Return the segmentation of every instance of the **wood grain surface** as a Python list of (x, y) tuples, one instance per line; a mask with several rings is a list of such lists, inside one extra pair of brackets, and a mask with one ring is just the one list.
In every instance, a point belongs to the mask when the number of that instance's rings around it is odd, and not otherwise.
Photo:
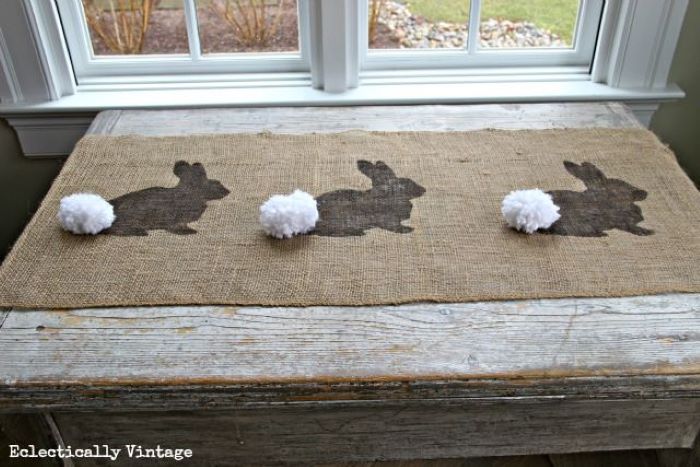
[[(66, 443), (90, 445), (104, 443), (117, 446), (136, 442), (145, 446), (178, 446), (191, 448), (198, 463), (205, 465), (230, 465), (292, 463), (307, 463), (393, 459), (437, 458), (571, 452), (608, 449), (629, 449), (639, 445), (656, 448), (672, 445), (690, 445), (700, 422), (688, 412), (700, 409), (700, 400), (651, 401), (647, 400), (613, 401), (581, 401), (504, 398), (498, 401), (470, 399), (365, 402), (301, 403), (263, 408), (197, 411), (56, 413), (55, 417)], [(668, 430), (672, 426), (684, 426), (682, 430)], [(190, 436), (199, 433), (207, 436)]]
[[(56, 398), (55, 405), (96, 403), (88, 395), (81, 402), (82, 387), (129, 388), (130, 398), (142, 387), (163, 387), (164, 393), (195, 387), (239, 386), (239, 390), (261, 388), (254, 399), (269, 402), (301, 397), (322, 399), (363, 398), (401, 398), (402, 385), (420, 382), (425, 389), (412, 390), (412, 397), (426, 397), (434, 390), (442, 397), (496, 396), (517, 386), (519, 395), (554, 395), (584, 390), (583, 396), (634, 397), (641, 393), (660, 397), (697, 395), (700, 327), (700, 294), (679, 294), (612, 299), (565, 299), (455, 304), (421, 304), (385, 307), (256, 308), (252, 307), (164, 307), (33, 312), (10, 312), (0, 331), (0, 404), (9, 408), (21, 402), (17, 396), (59, 387), (70, 395), (69, 402)], [(235, 402), (235, 393), (227, 393), (228, 404)], [(590, 378), (602, 378), (602, 383), (590, 384)], [(124, 406), (125, 400), (114, 399), (110, 402)], [(620, 385), (609, 387), (607, 381), (619, 381)], [(324, 394), (325, 386), (335, 389)]]
[(161, 136), (206, 133), (241, 133), (267, 131), (278, 133), (288, 133), (335, 132), (353, 130), (384, 131), (469, 131), (487, 128), (512, 129), (583, 128), (642, 128), (643, 126), (622, 103), (569, 103), (563, 104), (446, 105), (406, 106), (328, 107), (305, 107), (206, 109), (188, 109), (161, 111), (137, 110), (110, 110), (102, 112), (97, 116), (87, 134), (110, 135), (122, 135), (131, 134)]

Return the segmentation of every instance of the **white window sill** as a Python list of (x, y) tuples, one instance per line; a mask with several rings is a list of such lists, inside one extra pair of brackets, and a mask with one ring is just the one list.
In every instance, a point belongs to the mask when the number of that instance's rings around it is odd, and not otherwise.
[[(662, 89), (622, 89), (592, 82), (587, 74), (558, 75), (555, 81), (551, 75), (528, 76), (525, 82), (522, 76), (504, 74), (484, 81), (484, 76), (431, 78), (427, 83), (425, 77), (404, 77), (404, 81), (399, 83), (391, 74), (366, 76), (360, 87), (336, 94), (314, 89), (305, 81), (267, 82), (251, 88), (249, 82), (236, 84), (217, 82), (183, 84), (179, 83), (100, 85), (81, 86), (75, 94), (49, 102), (8, 104), (0, 105), (0, 117), (5, 117), (16, 132), (26, 157), (53, 157), (69, 154), (77, 141), (85, 132), (97, 112), (109, 109), (153, 109), (272, 106), (338, 106), (363, 105), (452, 104), (478, 104), (499, 103), (620, 101), (628, 104), (641, 122), (647, 125), (660, 102), (684, 98), (684, 92), (674, 84)], [(413, 78), (422, 82), (411, 82)]]
[(507, 80), (496, 82), (467, 82), (388, 84), (366, 82), (357, 88), (340, 93), (330, 93), (305, 86), (221, 87), (211, 85), (192, 88), (181, 88), (177, 86), (154, 89), (131, 89), (124, 87), (114, 90), (79, 90), (74, 94), (50, 102), (5, 104), (0, 105), (0, 116), (49, 113), (96, 112), (107, 109), (151, 109), (250, 106), (307, 106), (447, 104), (548, 102), (616, 101), (633, 102), (637, 101), (656, 102), (683, 98), (685, 94), (679, 87), (673, 84), (661, 89), (623, 89), (582, 80), (538, 81), (531, 78), (526, 82)]

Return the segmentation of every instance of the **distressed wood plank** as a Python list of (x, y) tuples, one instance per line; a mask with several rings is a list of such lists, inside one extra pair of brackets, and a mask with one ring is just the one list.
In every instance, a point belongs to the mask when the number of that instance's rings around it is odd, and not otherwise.
[[(55, 410), (181, 410), (197, 408), (212, 409), (240, 407), (266, 407), (272, 404), (308, 402), (321, 404), (326, 402), (376, 400), (400, 401), (405, 400), (472, 398), (500, 400), (505, 397), (543, 397), (553, 401), (560, 399), (577, 400), (619, 400), (648, 399), (671, 400), (683, 398), (700, 397), (700, 383), (697, 376), (687, 377), (668, 376), (658, 377), (620, 377), (608, 376), (595, 378), (537, 378), (391, 381), (363, 381), (359, 379), (343, 382), (270, 383), (246, 384), (213, 383), (207, 380), (185, 385), (164, 383), (150, 384), (119, 383), (110, 385), (97, 383), (89, 385), (79, 384), (14, 386), (1, 389), (0, 412)], [(694, 417), (695, 405), (687, 408)]]
[[(230, 465), (327, 462), (533, 454), (545, 451), (557, 453), (598, 449), (629, 449), (640, 444), (655, 447), (688, 443), (689, 422), (692, 418), (684, 401), (604, 401), (532, 400), (516, 399), (498, 401), (457, 399), (447, 401), (373, 402), (318, 404), (287, 404), (253, 410), (244, 408), (224, 411), (56, 413), (66, 444), (85, 443), (126, 444), (135, 440), (145, 446), (158, 444), (191, 448), (199, 465)], [(696, 411), (700, 405), (700, 400), (692, 400)], [(643, 423), (648, 429), (638, 430)]]
[(425, 459), (417, 460), (381, 461), (340, 463), (328, 464), (317, 464), (313, 467), (553, 467), (545, 455), (533, 456), (517, 456), (483, 457), (452, 459), (437, 459), (429, 460)]
[[(256, 388), (258, 400), (267, 402), (307, 397), (324, 399), (322, 387), (333, 384), (325, 399), (367, 397), (396, 399), (405, 390), (404, 383), (418, 383), (410, 391), (418, 397), (430, 397), (431, 391), (443, 397), (463, 396), (474, 397), (503, 395), (519, 385), (519, 394), (588, 397), (685, 397), (698, 395), (700, 351), (700, 294), (674, 294), (670, 295), (608, 299), (562, 299), (454, 304), (423, 304), (382, 307), (257, 308), (253, 307), (163, 307), (33, 312), (11, 312), (0, 333), (0, 407), (23, 403), (24, 398), (33, 394), (35, 405), (63, 386), (75, 405), (84, 397), (86, 405), (95, 402), (80, 387), (100, 387), (109, 392), (123, 387), (167, 387), (167, 394), (196, 392), (195, 387), (234, 386)], [(615, 378), (607, 383), (590, 379)], [(226, 396), (232, 404), (236, 394)], [(120, 398), (112, 403), (126, 403)]]
[[(674, 294), (653, 296), (606, 299), (558, 299), (450, 304), (420, 304), (378, 307), (320, 307), (298, 308), (234, 307), (159, 307), (32, 312), (16, 311), (8, 316), (1, 331), (0, 381), (6, 385), (116, 382), (162, 382), (206, 379), (229, 383), (364, 379), (462, 378), (655, 375), (694, 375), (700, 372), (700, 294)], [(147, 365), (156, 356), (158, 365)], [(49, 357), (61, 355), (61, 363)]]
[(409, 106), (315, 107), (241, 108), (219, 109), (187, 109), (163, 111), (135, 110), (120, 110), (100, 112), (87, 134), (108, 135), (136, 134), (158, 136), (200, 133), (220, 133), (269, 131), (280, 133), (334, 132), (358, 129), (376, 131), (466, 131), (487, 128), (524, 129), (608, 127), (614, 128), (643, 127), (631, 112), (621, 103), (571, 103), (565, 104), (444, 105)]
[(9, 314), (10, 310), (0, 310), (0, 329), (1, 329), (3, 325), (5, 320)]
[(120, 110), (109, 110), (107, 111), (102, 111), (96, 115), (86, 133), (87, 134), (92, 134), (107, 135), (111, 133), (121, 117), (122, 111)]

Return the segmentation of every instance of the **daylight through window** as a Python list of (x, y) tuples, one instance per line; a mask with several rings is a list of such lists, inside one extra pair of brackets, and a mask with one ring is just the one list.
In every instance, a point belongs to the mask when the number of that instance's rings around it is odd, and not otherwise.
[[(335, 31), (347, 30), (359, 40), (358, 70), (367, 71), (425, 69), (429, 70), (519, 67), (580, 67), (577, 72), (587, 72), (591, 63), (604, 0), (438, 0), (196, 0), (56, 0), (79, 84), (118, 82), (127, 78), (133, 82), (138, 77), (279, 72), (313, 72), (324, 67), (321, 59), (348, 53), (348, 40), (334, 41)], [(312, 32), (325, 29), (331, 30), (331, 35), (313, 37)], [(312, 61), (313, 48), (327, 48)], [(336, 9), (342, 14), (324, 14), (329, 10)]]

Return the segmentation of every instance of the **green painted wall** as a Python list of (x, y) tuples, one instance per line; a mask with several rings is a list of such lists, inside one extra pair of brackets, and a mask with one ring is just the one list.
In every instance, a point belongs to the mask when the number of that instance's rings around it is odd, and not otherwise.
[[(681, 164), (696, 182), (700, 186), (700, 60), (697, 55), (700, 42), (700, 1), (691, 1), (687, 14), (671, 72), (671, 80), (676, 82), (687, 92), (687, 98), (680, 102), (664, 104), (656, 114), (652, 123), (652, 128), (677, 154)], [(35, 210), (62, 165), (62, 161), (58, 159), (28, 159), (22, 156), (14, 133), (4, 120), (0, 120), (0, 211), (2, 218), (0, 225), (0, 260), (3, 258)]]
[(670, 80), (677, 83), (686, 93), (686, 99), (676, 102), (663, 104), (654, 116), (651, 127), (654, 132), (675, 151), (680, 163), (699, 187), (700, 185), (700, 58), (698, 49), (700, 45), (700, 1), (691, 0), (686, 15), (678, 46), (675, 55), (670, 75)]
[(3, 258), (35, 210), (62, 166), (62, 159), (28, 159), (22, 155), (14, 132), (4, 120), (0, 120), (0, 213), (1, 217), (0, 226), (0, 260)]

